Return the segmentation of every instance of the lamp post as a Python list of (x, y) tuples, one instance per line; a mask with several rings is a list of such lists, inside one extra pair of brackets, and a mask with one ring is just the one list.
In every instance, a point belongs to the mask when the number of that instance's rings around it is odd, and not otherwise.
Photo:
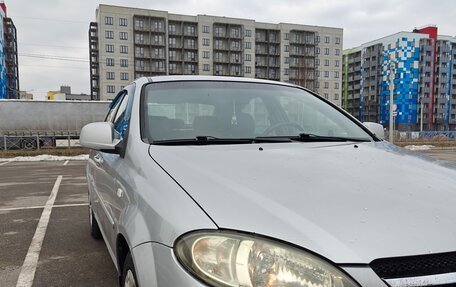
[(394, 114), (393, 116), (394, 110), (393, 111), (394, 101), (394, 79), (393, 74), (395, 66), (394, 63), (391, 63), (389, 69), (390, 67), (390, 75), (389, 79), (390, 83), (390, 95), (389, 108), (390, 106), (389, 113), (389, 140), (392, 144), (394, 140)]
[(424, 105), (423, 101), (424, 97), (421, 97), (420, 100), (420, 132), (423, 132), (423, 116), (424, 110), (423, 112), (424, 106)]

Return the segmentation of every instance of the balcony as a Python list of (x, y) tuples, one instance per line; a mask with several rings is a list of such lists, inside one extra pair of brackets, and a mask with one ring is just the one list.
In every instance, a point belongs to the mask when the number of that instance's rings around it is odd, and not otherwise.
[(173, 57), (170, 56), (169, 59), (170, 62), (180, 62), (184, 59), (183, 58), (181, 55), (177, 55)]
[(227, 64), (229, 63), (228, 57), (217, 57), (213, 59), (214, 63), (218, 63)]

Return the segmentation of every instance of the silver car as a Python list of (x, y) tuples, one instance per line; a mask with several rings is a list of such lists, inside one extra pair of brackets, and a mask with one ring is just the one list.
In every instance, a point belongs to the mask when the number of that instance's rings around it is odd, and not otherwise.
[(113, 101), (105, 121), (86, 125), (81, 132), (81, 143), (92, 150), (87, 167), (91, 234), (96, 238), (103, 238), (119, 274), (121, 286), (150, 286), (171, 287), (194, 286), (293, 287), (306, 286), (337, 287), (456, 286), (456, 172), (454, 166), (416, 156), (382, 140), (383, 128), (375, 124), (364, 125), (345, 112), (318, 95), (292, 84), (242, 78), (188, 76), (141, 78), (123, 89)]

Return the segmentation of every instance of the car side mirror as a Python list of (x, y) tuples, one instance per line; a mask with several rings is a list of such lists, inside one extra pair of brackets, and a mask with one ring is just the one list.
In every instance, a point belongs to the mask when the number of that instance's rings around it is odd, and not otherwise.
[(96, 122), (85, 125), (82, 129), (80, 135), (80, 144), (84, 147), (105, 152), (112, 153), (116, 153), (116, 147), (121, 141), (114, 128), (113, 124), (109, 122)]
[(385, 136), (384, 129), (382, 125), (377, 123), (369, 122), (363, 122), (364, 126), (368, 128), (371, 132), (375, 134), (376, 137), (383, 140)]

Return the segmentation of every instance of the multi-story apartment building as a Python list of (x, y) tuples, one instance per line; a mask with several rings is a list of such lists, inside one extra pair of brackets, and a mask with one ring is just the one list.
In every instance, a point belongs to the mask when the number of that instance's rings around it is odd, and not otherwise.
[(18, 60), (17, 49), (17, 35), (16, 28), (11, 18), (7, 18), (7, 10), (4, 1), (0, 1), (0, 74), (0, 99), (10, 98), (11, 99), (16, 99), (20, 97), (19, 86)]
[(391, 88), (394, 96), (395, 114), (395, 125), (397, 129), (410, 131), (415, 130), (420, 130), (422, 125), (424, 130), (456, 130), (456, 77), (454, 73), (456, 66), (455, 53), (456, 37), (442, 36), (437, 36), (437, 26), (428, 26), (421, 29), (416, 29), (412, 32), (401, 32), (376, 40), (364, 44), (359, 47), (344, 51), (343, 63), (344, 67), (343, 76), (343, 107), (354, 116), (363, 121), (371, 121), (389, 125), (389, 109)]
[(92, 22), (89, 29), (91, 81), (91, 94), (93, 99), (111, 100), (117, 91), (137, 77), (161, 75), (212, 75), (249, 77), (291, 82), (313, 90), (337, 104), (341, 104), (342, 82), (342, 57), (343, 29), (283, 23), (278, 24), (260, 23), (253, 20), (203, 15), (194, 16), (171, 14), (165, 11), (150, 10), (106, 5), (100, 5), (96, 12), (96, 22)]
[(18, 57), (17, 42), (17, 31), (15, 26), (11, 18), (6, 17), (4, 20), (4, 46), (5, 60), (6, 70), (7, 92), (7, 98), (12, 99), (16, 99), (20, 98), (19, 75)]

